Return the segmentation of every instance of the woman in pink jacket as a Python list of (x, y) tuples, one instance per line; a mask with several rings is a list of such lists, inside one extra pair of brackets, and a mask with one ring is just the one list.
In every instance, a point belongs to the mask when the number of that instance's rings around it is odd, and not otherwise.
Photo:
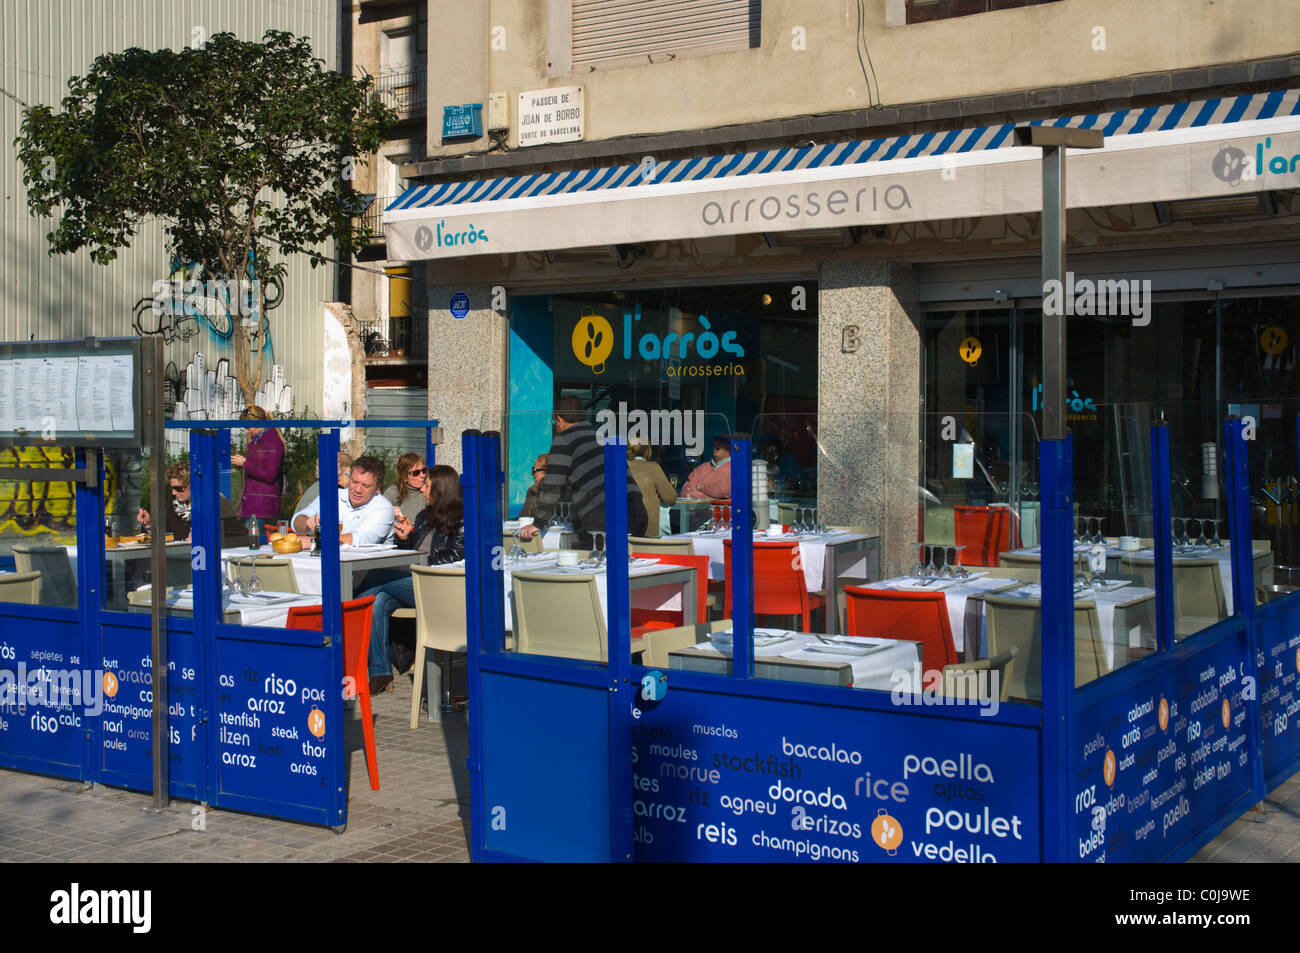
[[(286, 451), (283, 442), (276, 429), (251, 427), (246, 430), (248, 441), (245, 455), (232, 454), (231, 461), (234, 466), (243, 468), (244, 474), (243, 489), (240, 500), (239, 516), (243, 518), (256, 518), (262, 520), (276, 520), (281, 516), (282, 462)], [(259, 406), (251, 405), (239, 415), (243, 420), (270, 420), (268, 413)]]

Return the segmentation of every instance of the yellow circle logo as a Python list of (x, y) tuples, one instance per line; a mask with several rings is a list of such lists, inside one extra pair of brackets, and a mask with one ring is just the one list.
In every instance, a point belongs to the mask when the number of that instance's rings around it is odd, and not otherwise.
[(1167, 731), (1169, 720), (1169, 713), (1170, 711), (1168, 703), (1163, 695), (1159, 699), (1158, 716), (1158, 723), (1162, 732)]
[(325, 719), (323, 714), (318, 708), (313, 707), (309, 713), (308, 720), (308, 728), (315, 737), (320, 738), (324, 736), (325, 732)]
[(1260, 345), (1265, 353), (1271, 356), (1279, 356), (1286, 350), (1289, 342), (1288, 334), (1284, 328), (1275, 325), (1267, 328), (1260, 335)]
[(105, 671), (103, 677), (103, 690), (105, 695), (110, 698), (115, 697), (118, 691), (119, 685), (117, 677), (110, 671)]
[(871, 829), (873, 841), (892, 856), (896, 855), (897, 849), (901, 844), (903, 836), (900, 823), (882, 808), (878, 812), (878, 816), (874, 821)]
[(582, 316), (575, 326), (572, 335), (572, 348), (575, 355), (581, 363), (591, 368), (596, 375), (605, 371), (605, 362), (613, 350), (613, 330), (607, 319), (597, 314), (587, 314)]
[(1116, 757), (1112, 749), (1107, 748), (1104, 758), (1103, 769), (1103, 779), (1108, 787), (1113, 786), (1116, 776), (1117, 766)]
[(971, 336), (967, 336), (959, 343), (959, 355), (964, 361), (973, 367), (977, 362), (982, 353), (982, 345), (978, 338)]
[(1231, 708), (1228, 699), (1224, 698), (1222, 702), (1221, 711), (1221, 718), (1223, 726), (1226, 730), (1229, 726), (1231, 717)]

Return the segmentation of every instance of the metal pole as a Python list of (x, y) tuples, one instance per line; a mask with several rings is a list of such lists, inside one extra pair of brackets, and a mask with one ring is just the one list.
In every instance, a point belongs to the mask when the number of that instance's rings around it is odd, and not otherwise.
[[(753, 582), (752, 481), (752, 446), (749, 434), (737, 433), (731, 437), (732, 525), (732, 563), (731, 568), (733, 636), (733, 676), (739, 678), (753, 678), (753, 651), (752, 646), (754, 613)], [(828, 603), (827, 612), (834, 612), (833, 603)], [(829, 591), (833, 600), (833, 587)]]
[[(1042, 169), (1043, 209), (1042, 214), (1042, 276), (1044, 291), (1042, 314), (1043, 414), (1043, 438), (1050, 440), (1064, 439), (1065, 431), (1065, 378), (1067, 355), (1067, 340), (1065, 324), (1066, 298), (1065, 278), (1066, 180), (1065, 149), (1052, 147), (1043, 150)], [(1051, 286), (1061, 287), (1061, 294), (1050, 296), (1046, 291)]]
[(163, 400), (163, 376), (164, 358), (162, 337), (153, 336), (142, 344), (142, 395), (144, 446), (150, 450), (152, 475), (150, 510), (152, 515), (151, 576), (151, 680), (153, 707), (152, 728), (153, 784), (153, 807), (159, 811), (169, 804), (169, 772), (170, 750), (168, 698), (169, 694), (168, 664), (169, 658), (165, 613), (166, 579), (165, 460)]

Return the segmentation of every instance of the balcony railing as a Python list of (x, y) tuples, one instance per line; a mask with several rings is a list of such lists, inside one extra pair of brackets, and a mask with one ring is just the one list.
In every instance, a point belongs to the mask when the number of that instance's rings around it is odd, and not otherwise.
[(937, 20), (1053, 2), (1058, 0), (907, 0), (907, 24)]
[(383, 104), (396, 112), (399, 119), (407, 119), (424, 115), (427, 109), (427, 68), (423, 63), (413, 67), (381, 73), (377, 80), (376, 88), (379, 99)]
[(369, 240), (370, 245), (385, 243), (384, 228), (382, 218), (384, 209), (393, 201), (394, 196), (377, 196), (362, 214), (362, 223), (370, 228), (371, 234)]

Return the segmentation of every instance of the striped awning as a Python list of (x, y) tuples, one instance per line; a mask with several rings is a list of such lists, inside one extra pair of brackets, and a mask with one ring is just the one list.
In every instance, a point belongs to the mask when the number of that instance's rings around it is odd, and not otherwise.
[[(411, 188), (387, 207), (384, 216), (391, 258), (417, 259), (736, 233), (830, 227), (1037, 210), (1040, 200), (1037, 177), (1019, 200), (1007, 193), (1014, 183), (993, 168), (1036, 162), (1038, 151), (1015, 146), (1012, 123), (965, 129), (681, 159), (422, 185)], [(1244, 177), (1230, 154), (1215, 165), (1219, 142), (1250, 160), (1257, 152), (1235, 141), (1278, 133), (1288, 140), (1300, 127), (1300, 90), (1290, 90), (1035, 121), (1029, 124), (1102, 130), (1108, 144), (1104, 150), (1080, 153), (1071, 167), (1070, 206), (1116, 204), (1126, 201), (1168, 201), (1218, 193), (1189, 185), (1170, 194), (1152, 181), (1153, 194), (1136, 199), (1098, 193), (1075, 195), (1075, 165), (1086, 169), (1105, 156), (1129, 154), (1123, 165), (1145, 183), (1150, 177), (1132, 151), (1199, 144), (1199, 151), (1210, 149), (1204, 171), (1227, 191), (1297, 187), (1289, 158), (1300, 150), (1279, 140), (1269, 144), (1262, 171), (1246, 165)], [(554, 229), (501, 218), (579, 208), (583, 215), (550, 215)], [(1272, 179), (1269, 158), (1283, 153), (1289, 170), (1281, 179)], [(691, 206), (698, 221), (693, 227), (668, 205)], [(759, 214), (750, 206), (739, 222), (733, 202), (759, 202)], [(835, 208), (824, 214), (824, 200), (833, 195)], [(653, 215), (639, 206), (658, 199)], [(692, 201), (665, 203), (663, 199), (687, 196)], [(642, 216), (661, 220), (635, 227)], [(1168, 152), (1159, 167), (1171, 173)], [(875, 189), (867, 203), (863, 186)]]

